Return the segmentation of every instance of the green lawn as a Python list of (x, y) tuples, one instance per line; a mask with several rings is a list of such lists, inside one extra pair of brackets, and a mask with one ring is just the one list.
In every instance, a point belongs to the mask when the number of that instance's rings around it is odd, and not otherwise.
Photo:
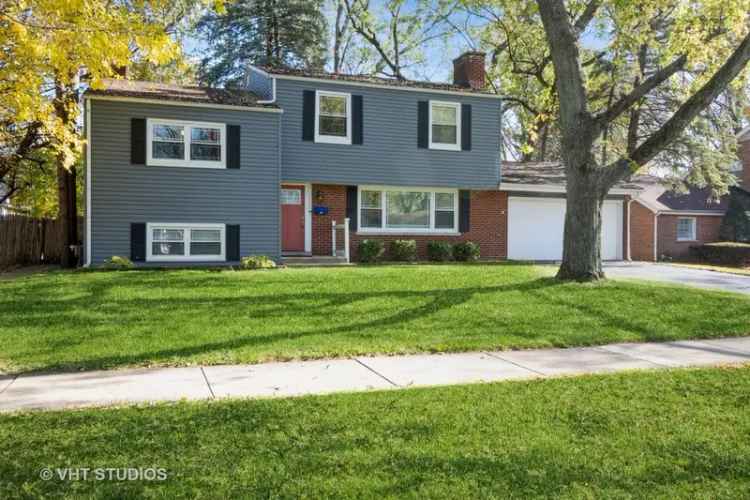
[(620, 341), (648, 341), (750, 334), (750, 297), (674, 286), (613, 281), (596, 284), (560, 283), (549, 276), (549, 270), (530, 265), (422, 265), (292, 269), (260, 272), (209, 271), (205, 270), (50, 273), (0, 281), (0, 369), (11, 371), (111, 368), (129, 365), (184, 365), (198, 363), (232, 363), (363, 354), (589, 345)]
[[(277, 400), (229, 401), (115, 409), (41, 413), (0, 416), (0, 498), (41, 497), (261, 498), (402, 497), (425, 498), (539, 497), (586, 498), (743, 498), (750, 488), (750, 367), (738, 368), (664, 371), (301, 398)], [(162, 482), (41, 481), (39, 473), (42, 468), (165, 468), (167, 479)]]

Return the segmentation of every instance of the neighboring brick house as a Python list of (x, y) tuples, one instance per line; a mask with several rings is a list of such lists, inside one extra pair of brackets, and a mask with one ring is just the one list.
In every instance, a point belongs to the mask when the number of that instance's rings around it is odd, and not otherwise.
[(663, 258), (684, 258), (690, 255), (690, 247), (719, 240), (719, 229), (728, 204), (728, 196), (724, 196), (717, 200), (712, 199), (710, 188), (692, 188), (686, 193), (677, 193), (669, 191), (655, 181), (631, 202), (631, 258), (635, 260), (654, 261)]

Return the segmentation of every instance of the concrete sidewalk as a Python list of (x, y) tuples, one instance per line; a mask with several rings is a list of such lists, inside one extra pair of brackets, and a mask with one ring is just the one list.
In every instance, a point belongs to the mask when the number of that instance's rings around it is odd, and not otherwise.
[(611, 344), (597, 347), (397, 356), (381, 356), (346, 359), (242, 365), (100, 371), (43, 375), (21, 375), (17, 377), (0, 377), (0, 410), (5, 412), (31, 409), (52, 409), (159, 401), (198, 400), (233, 397), (276, 397), (423, 386), (458, 384), (629, 370), (745, 363), (750, 362), (750, 337), (655, 343)]

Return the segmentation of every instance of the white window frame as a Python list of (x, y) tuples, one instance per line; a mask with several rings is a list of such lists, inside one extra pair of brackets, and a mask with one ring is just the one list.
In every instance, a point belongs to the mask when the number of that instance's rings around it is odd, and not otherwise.
[[(460, 235), (458, 228), (459, 218), (459, 193), (457, 189), (443, 188), (419, 187), (368, 186), (358, 186), (357, 207), (357, 234), (374, 234), (423, 235), (427, 234), (446, 235)], [(429, 228), (387, 228), (387, 192), (430, 192), (430, 223)], [(362, 191), (381, 191), (381, 228), (362, 227), (362, 208)], [(435, 228), (436, 193), (453, 193), (454, 207), (454, 227), (450, 229)]]
[[(351, 145), (352, 141), (352, 117), (351, 94), (338, 92), (317, 90), (315, 102), (315, 142), (326, 143)], [(320, 104), (321, 96), (338, 97), (344, 97), (346, 100), (346, 126), (347, 134), (345, 137), (341, 136), (336, 136), (321, 134), (319, 129), (320, 121)]]
[[(147, 235), (146, 262), (186, 262), (190, 261), (203, 262), (222, 262), (226, 260), (226, 224), (204, 223), (147, 223), (146, 231)], [(175, 229), (182, 229), (184, 232), (185, 255), (153, 255), (152, 251), (153, 237), (153, 230), (158, 228)], [(220, 230), (221, 234), (221, 255), (202, 255), (190, 256), (191, 230), (194, 229), (209, 229)]]
[[(428, 122), (429, 130), (429, 149), (456, 151), (461, 151), (462, 146), (461, 135), (461, 104), (457, 102), (439, 101), (429, 100), (429, 118)], [(456, 110), (456, 144), (440, 143), (433, 142), (433, 105), (454, 107)]]
[[(677, 222), (676, 233), (677, 241), (697, 241), (697, 221), (696, 217), (678, 217)], [(679, 230), (679, 225), (681, 220), (686, 220), (691, 221), (691, 237), (687, 238), (680, 237)]]
[[(149, 118), (147, 121), (147, 166), (154, 166), (180, 167), (225, 169), (226, 165), (227, 146), (226, 141), (226, 124), (222, 123), (189, 121), (165, 119), (157, 119)], [(184, 127), (185, 141), (184, 156), (182, 160), (174, 159), (153, 158), (153, 131), (154, 125), (174, 125)], [(221, 156), (220, 161), (192, 160), (190, 158), (192, 128), (218, 128), (220, 131), (220, 142)]]

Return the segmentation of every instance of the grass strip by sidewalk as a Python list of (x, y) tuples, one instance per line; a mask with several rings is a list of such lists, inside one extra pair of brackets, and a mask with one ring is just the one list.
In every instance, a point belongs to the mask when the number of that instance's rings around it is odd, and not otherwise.
[[(567, 498), (741, 498), (750, 490), (750, 367), (642, 372), (555, 379), (275, 400), (227, 401), (0, 416), (0, 497), (194, 498), (337, 497), (360, 498), (409, 497), (413, 498), (544, 497)], [(42, 468), (165, 468), (166, 481), (44, 481), (38, 477)]]
[(650, 283), (610, 281), (594, 284), (562, 283), (544, 274), (549, 271), (528, 265), (504, 264), (500, 265), (427, 265), (289, 269), (267, 272), (241, 272), (200, 270), (52, 273), (0, 282), (0, 370), (17, 373), (33, 370), (73, 370), (139, 366), (238, 363), (349, 356), (376, 353), (438, 352), (595, 345), (623, 341), (656, 341), (750, 334), (750, 296)]

